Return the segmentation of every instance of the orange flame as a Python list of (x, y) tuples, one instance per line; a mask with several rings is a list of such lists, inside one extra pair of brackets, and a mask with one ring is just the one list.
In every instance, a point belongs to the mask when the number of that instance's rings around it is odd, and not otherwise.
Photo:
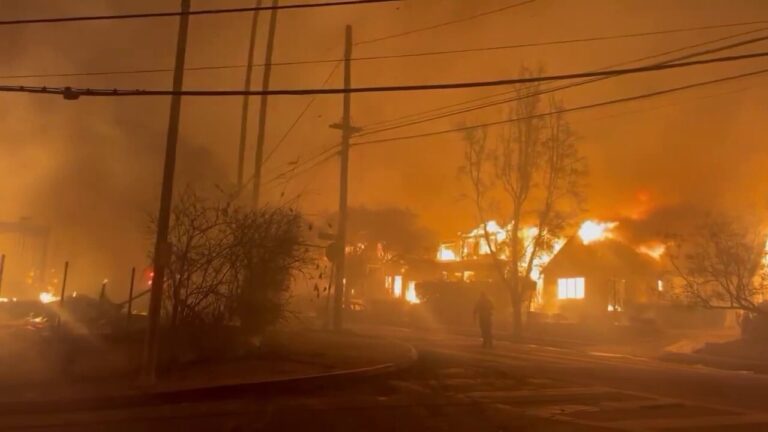
[(666, 253), (666, 245), (659, 243), (652, 243), (639, 246), (637, 249), (638, 252), (645, 254), (657, 260), (661, 260), (662, 256)]
[(41, 292), (39, 295), (39, 300), (43, 303), (50, 303), (59, 300), (59, 298), (52, 294), (48, 292)]
[(416, 290), (416, 285), (415, 281), (409, 281), (407, 287), (405, 294), (405, 299), (408, 303), (413, 304), (417, 304), (421, 302), (417, 295)]
[(578, 234), (584, 244), (589, 244), (595, 242), (613, 238), (612, 228), (613, 229), (619, 224), (616, 222), (601, 222), (590, 220), (586, 220), (581, 226), (578, 232)]

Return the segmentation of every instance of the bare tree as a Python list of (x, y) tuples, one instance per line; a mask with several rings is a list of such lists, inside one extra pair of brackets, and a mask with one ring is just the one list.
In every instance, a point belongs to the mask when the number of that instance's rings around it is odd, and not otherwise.
[(523, 274), (525, 280), (530, 280), (536, 259), (543, 253), (551, 251), (556, 240), (561, 237), (569, 222), (580, 212), (583, 199), (583, 180), (586, 175), (586, 162), (579, 154), (576, 135), (562, 112), (564, 107), (561, 101), (554, 97), (549, 98), (549, 112), (555, 113), (545, 117), (542, 158), (541, 166), (538, 174), (540, 189), (540, 198), (536, 204), (536, 232), (530, 244), (526, 245), (528, 258), (525, 262)]
[[(465, 131), (465, 165), (463, 170), (472, 185), (473, 199), (479, 217), (484, 223), (494, 206), (494, 197), (500, 196), (500, 203), (510, 227), (503, 243), (497, 244), (485, 229), (485, 239), (499, 279), (507, 286), (511, 299), (513, 319), (513, 334), (518, 336), (522, 334), (523, 307), (532, 292), (533, 284), (529, 283), (537, 259), (552, 248), (553, 242), (569, 221), (578, 212), (581, 195), (581, 181), (585, 173), (584, 159), (579, 156), (575, 135), (563, 114), (548, 114), (543, 112), (540, 84), (516, 86), (514, 100), (508, 108), (508, 122), (493, 146), (488, 143), (488, 130), (482, 129)], [(534, 237), (527, 242), (523, 231), (527, 224), (537, 227)], [(551, 111), (560, 111), (563, 103), (552, 97), (547, 108)], [(538, 74), (524, 67), (520, 76), (529, 77)]]
[(303, 220), (300, 214), (290, 207), (263, 207), (255, 210), (238, 206), (230, 200), (207, 200), (188, 188), (179, 198), (173, 209), (170, 238), (173, 245), (165, 294), (165, 311), (172, 326), (206, 326), (239, 323), (247, 332), (258, 333), (283, 317), (291, 282), (295, 275), (305, 270), (311, 263), (311, 256), (303, 241)]
[(723, 215), (712, 217), (691, 234), (683, 236), (677, 235), (671, 243), (669, 257), (675, 272), (682, 281), (682, 293), (685, 300), (694, 305), (709, 309), (739, 310), (760, 315), (768, 314), (759, 304), (768, 288), (768, 275), (766, 271), (766, 237), (757, 229), (752, 229)]
[(304, 221), (300, 213), (291, 207), (263, 207), (258, 210), (242, 211), (235, 214), (233, 226), (233, 232), (242, 239), (237, 244), (236, 259), (240, 282), (236, 300), (238, 319), (242, 327), (252, 332), (258, 332), (282, 319), (285, 313), (291, 285), (297, 275), (301, 274), (306, 277), (313, 262), (320, 257), (313, 255), (305, 244), (303, 227)]
[(219, 324), (226, 320), (227, 315), (223, 309), (232, 293), (222, 293), (223, 286), (230, 290), (235, 279), (233, 263), (229, 258), (233, 244), (227, 224), (226, 216), (229, 212), (229, 202), (213, 203), (207, 202), (189, 188), (180, 197), (172, 212), (172, 222), (170, 236), (173, 246), (173, 250), (169, 266), (168, 289), (165, 290), (166, 298), (164, 305), (172, 326), (176, 326), (179, 322), (200, 324), (204, 323)]

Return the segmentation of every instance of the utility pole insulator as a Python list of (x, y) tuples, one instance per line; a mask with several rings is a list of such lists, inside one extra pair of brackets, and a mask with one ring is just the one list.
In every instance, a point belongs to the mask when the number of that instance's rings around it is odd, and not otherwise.
[(74, 90), (70, 87), (65, 87), (63, 91), (62, 95), (65, 100), (78, 100), (80, 97), (80, 93)]

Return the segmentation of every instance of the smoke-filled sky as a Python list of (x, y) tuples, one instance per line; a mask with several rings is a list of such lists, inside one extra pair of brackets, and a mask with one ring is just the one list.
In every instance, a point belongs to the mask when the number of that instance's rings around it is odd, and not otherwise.
[[(131, 265), (144, 265), (150, 237), (145, 228), (148, 213), (156, 212), (169, 103), (167, 98), (82, 99), (75, 102), (45, 96), (2, 94), (0, 108), (0, 221), (28, 217), (54, 229), (53, 259), (73, 261), (73, 281), (82, 291), (95, 290), (104, 276), (123, 282)], [(765, 75), (642, 101), (569, 114), (589, 164), (587, 215), (599, 218), (639, 216), (659, 208), (687, 205), (762, 210), (768, 196), (768, 160)], [(768, 19), (768, 2), (758, 0), (539, 0), (533, 3), (469, 21), (403, 37), (355, 46), (354, 57), (542, 42)], [(756, 25), (615, 40), (426, 57), (354, 62), (354, 86), (488, 80), (515, 77), (521, 65), (542, 66), (551, 74), (589, 70), (760, 28)], [(351, 161), (350, 203), (354, 205), (407, 207), (421, 216), (423, 222), (445, 237), (476, 224), (470, 204), (461, 198), (468, 188), (458, 173), (463, 148), (460, 134), (447, 135), (354, 148)], [(167, 68), (173, 65), (177, 19), (162, 19), (0, 27), (0, 75), (11, 75)], [(280, 12), (274, 61), (339, 58), (343, 53), (344, 24), (352, 24), (357, 42), (454, 20), (516, 2), (508, 0), (406, 0), (402, 3)], [(241, 98), (188, 98), (184, 101), (177, 190), (190, 182), (202, 185), (231, 183), (235, 178)], [(567, 107), (582, 105), (765, 68), (768, 59), (755, 60), (615, 78), (560, 93)], [(248, 40), (250, 14), (192, 17), (187, 62), (188, 67), (244, 64)], [(285, 170), (291, 161), (303, 160), (339, 142), (339, 132), (327, 126), (341, 117), (341, 96), (319, 96), (264, 169), (266, 180)], [(497, 88), (416, 93), (365, 94), (353, 96), (353, 121), (360, 126), (510, 90)], [(174, 10), (178, 0), (0, 0), (0, 19)], [(334, 209), (337, 204), (338, 167), (333, 160), (291, 180), (287, 187), (272, 181), (264, 194), (272, 201), (299, 193), (302, 207), (311, 215)], [(1, 84), (169, 89), (171, 73), (0, 80)], [(273, 148), (309, 101), (309, 97), (272, 97), (267, 134), (267, 151)], [(272, 88), (319, 87), (333, 69), (334, 63), (275, 67)], [(373, 138), (415, 134), (503, 118), (502, 108), (496, 107), (369, 137)], [(188, 71), (184, 82), (187, 89), (241, 89), (243, 69)], [(193, 0), (193, 8), (253, 6), (252, 0)], [(247, 162), (252, 166), (258, 100), (254, 99)], [(262, 13), (256, 59), (262, 63), (268, 13)], [(767, 41), (723, 53), (733, 54), (766, 50)], [(328, 86), (340, 86), (342, 77), (337, 69)], [(262, 70), (256, 69), (253, 80), (258, 87)]]

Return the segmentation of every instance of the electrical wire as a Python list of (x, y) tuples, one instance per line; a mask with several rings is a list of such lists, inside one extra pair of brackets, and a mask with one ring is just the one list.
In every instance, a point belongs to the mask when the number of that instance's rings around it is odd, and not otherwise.
[[(510, 119), (503, 121), (452, 129), (438, 133), (449, 133), (458, 132), (477, 127), (486, 127), (533, 118), (574, 111), (581, 111), (609, 105), (643, 99), (686, 90), (707, 85), (715, 84), (738, 79), (751, 77), (768, 72), (768, 68), (745, 74), (718, 79), (641, 95), (607, 101), (594, 104), (544, 113), (529, 117), (523, 118)], [(334, 145), (304, 161), (296, 164), (290, 169), (272, 178), (265, 183), (270, 183), (287, 177), (290, 179), (312, 170), (337, 156), (340, 145)], [(643, 110), (637, 110), (605, 116), (599, 119), (606, 119), (626, 115), (641, 113), (681, 105), (682, 103), (665, 105)], [(351, 143), (352, 148), (362, 145), (374, 144), (393, 141), (419, 138), (409, 136), (397, 138)], [(748, 90), (746, 87), (741, 89), (728, 91), (696, 98), (695, 100), (705, 99), (738, 93)], [(429, 135), (436, 135), (436, 132)]]
[[(264, 158), (263, 164), (267, 163), (278, 149), (287, 139), (291, 133), (308, 111), (316, 99), (314, 96), (307, 104), (284, 134), (279, 142), (270, 151)], [(264, 184), (265, 186), (288, 174), (305, 163), (297, 162), (298, 163), (287, 170), (282, 172), (276, 176), (267, 180)], [(245, 189), (251, 186), (255, 179), (255, 173), (252, 173), (240, 189), (233, 195), (233, 199), (237, 199)], [(328, 83), (338, 68), (339, 64), (337, 64), (331, 71), (322, 84), (323, 87)], [(320, 153), (322, 156), (329, 149), (327, 149)], [(319, 156), (313, 156), (310, 160), (315, 160), (313, 159)]]
[(632, 115), (641, 114), (677, 107), (697, 102), (703, 100), (717, 98), (741, 93), (748, 91), (753, 90), (753, 87), (742, 87), (740, 88), (692, 98), (687, 98), (681, 101), (669, 103), (648, 108), (614, 113), (598, 117), (570, 120), (575, 124), (586, 122), (598, 121)]
[(490, 127), (559, 114), (585, 110), (650, 98), (709, 85), (746, 78), (768, 73), (768, 69), (762, 69), (746, 73), (710, 80), (638, 95), (604, 101), (591, 104), (551, 111), (537, 114), (529, 116), (477, 124), (455, 128), (410, 135), (372, 140), (352, 142), (351, 146), (355, 147), (365, 145), (397, 141), (409, 140), (446, 134), (464, 131), (484, 127)]
[[(94, 97), (165, 96), (217, 97), (253, 95), (262, 96), (275, 96), (328, 95), (352, 93), (376, 93), (426, 91), (492, 87), (575, 79), (580, 78), (615, 76), (678, 69), (705, 65), (725, 63), (768, 57), (768, 51), (691, 61), (651, 65), (605, 71), (590, 71), (556, 75), (538, 76), (487, 81), (473, 81), (450, 83), (342, 88), (287, 89), (269, 90), (151, 90), (99, 89), (64, 87), (12, 86), (0, 86), (0, 92), (41, 94), (60, 95), (67, 99), (76, 99), (83, 96)], [(768, 39), (767, 35), (760, 40)]]
[[(284, 142), (285, 142), (295, 128), (300, 122), (312, 106), (317, 99), (317, 96), (313, 96), (306, 104), (303, 109), (283, 135), (276, 145), (268, 152), (264, 159), (263, 163), (267, 163)], [(337, 70), (341, 63), (337, 63), (332, 69), (321, 85), (321, 87), (325, 87), (330, 81)]]
[(356, 46), (384, 41), (411, 35), (465, 22), (498, 13), (508, 10), (526, 5), (534, 2), (537, 0), (527, 0), (515, 3), (496, 9), (482, 12), (469, 16), (420, 28), (398, 33), (363, 40), (355, 43)]
[[(299, 163), (282, 173), (269, 180), (268, 182), (276, 181), (287, 176), (294, 177), (309, 171), (335, 157), (340, 146), (336, 145), (327, 149), (305, 161)], [(743, 76), (730, 77), (682, 87), (629, 98), (623, 98), (612, 103), (628, 102), (642, 98), (651, 97), (696, 87), (754, 75), (764, 72), (762, 70), (755, 73), (750, 73)], [(719, 47), (701, 52), (693, 53), (671, 60), (673, 61), (682, 58), (689, 58), (733, 47), (729, 45), (725, 47)], [(690, 47), (680, 48), (635, 60), (634, 61), (644, 60), (691, 48)], [(587, 106), (568, 109), (562, 112), (590, 109), (609, 104), (607, 102), (598, 104), (594, 104)], [(385, 139), (360, 142), (352, 142), (352, 146), (362, 145), (397, 140), (395, 139)], [(691, 47), (697, 47), (705, 44), (696, 44)], [(707, 42), (706, 44), (722, 40), (718, 39), (719, 40)], [(550, 115), (556, 112), (542, 114), (545, 115)], [(507, 120), (499, 123), (505, 123), (511, 120)], [(458, 130), (450, 130), (450, 132), (454, 132)], [(411, 139), (410, 136), (405, 139)]]
[[(292, 178), (303, 174), (317, 167), (334, 158), (341, 145), (331, 147), (301, 163), (297, 164), (289, 170), (269, 180), (268, 183), (287, 177)], [(715, 94), (698, 97), (690, 101), (681, 102), (672, 104), (667, 104), (646, 109), (636, 110), (609, 115), (594, 119), (588, 120), (600, 120), (653, 111), (677, 106), (695, 101), (739, 93), (749, 90), (749, 88), (739, 88), (741, 89), (732, 90)], [(352, 146), (363, 145), (368, 143), (359, 142), (361, 143), (352, 143)], [(551, 112), (543, 115), (550, 115), (558, 112)], [(297, 168), (304, 167), (301, 169)]]
[(403, 0), (349, 0), (347, 1), (335, 1), (320, 3), (311, 3), (270, 6), (217, 9), (205, 9), (186, 12), (177, 11), (171, 12), (141, 13), (117, 15), (98, 15), (63, 17), (5, 20), (0, 20), (0, 26), (18, 25), (27, 24), (39, 24), (93, 21), (118, 20), (175, 17), (183, 16), (210, 15), (215, 15), (273, 10), (285, 10), (306, 9), (326, 7), (347, 6), (382, 3), (399, 2)]
[[(461, 107), (469, 103), (498, 97), (516, 93), (516, 91), (507, 91), (489, 96), (442, 107), (402, 117), (400, 120), (394, 119), (388, 121), (375, 123), (363, 127), (364, 131), (355, 135), (360, 137), (425, 123), (465, 113), (500, 105), (519, 100), (523, 98), (542, 95), (572, 88), (615, 77), (616, 76), (604, 76), (585, 80), (545, 89), (529, 94), (469, 106), (448, 111), (444, 110), (454, 107)], [(660, 62), (652, 65), (662, 65), (714, 53), (768, 40), (768, 36), (742, 41), (727, 45), (693, 53)], [(608, 68), (620, 66), (662, 56), (700, 46), (722, 41), (723, 37), (720, 39), (660, 53), (605, 67), (597, 70), (611, 70)], [(445, 112), (432, 116), (428, 116), (431, 112)], [(768, 28), (757, 30), (765, 32)], [(724, 39), (730, 39), (736, 36), (730, 36)], [(743, 36), (743, 32), (737, 36)], [(751, 31), (746, 34), (757, 32)]]
[(264, 184), (265, 185), (282, 180), (286, 182), (295, 177), (313, 169), (318, 166), (336, 157), (341, 146), (337, 144), (327, 148), (305, 160), (296, 162), (288, 169), (268, 179)]
[[(423, 57), (458, 54), (535, 47), (552, 46), (643, 37), (668, 34), (762, 24), (768, 24), (768, 21), (752, 21), (747, 22), (679, 28), (648, 32), (642, 32), (580, 38), (566, 39), (532, 43), (514, 44), (451, 50), (417, 52), (413, 53), (390, 54), (356, 57), (352, 57), (349, 61), (368, 61)], [(173, 68), (148, 68), (144, 69), (101, 71), (62, 73), (24, 73), (0, 75), (0, 79), (21, 79), (67, 77), (96, 76), (130, 75), (137, 74), (168, 73), (173, 72)], [(343, 62), (343, 58), (328, 59), (301, 60), (273, 62), (269, 65), (274, 67), (289, 66), (314, 65)], [(244, 69), (247, 64), (236, 64), (232, 65), (223, 65), (188, 67), (184, 71), (198, 71)], [(265, 67), (265, 63), (253, 64), (254, 67)]]

